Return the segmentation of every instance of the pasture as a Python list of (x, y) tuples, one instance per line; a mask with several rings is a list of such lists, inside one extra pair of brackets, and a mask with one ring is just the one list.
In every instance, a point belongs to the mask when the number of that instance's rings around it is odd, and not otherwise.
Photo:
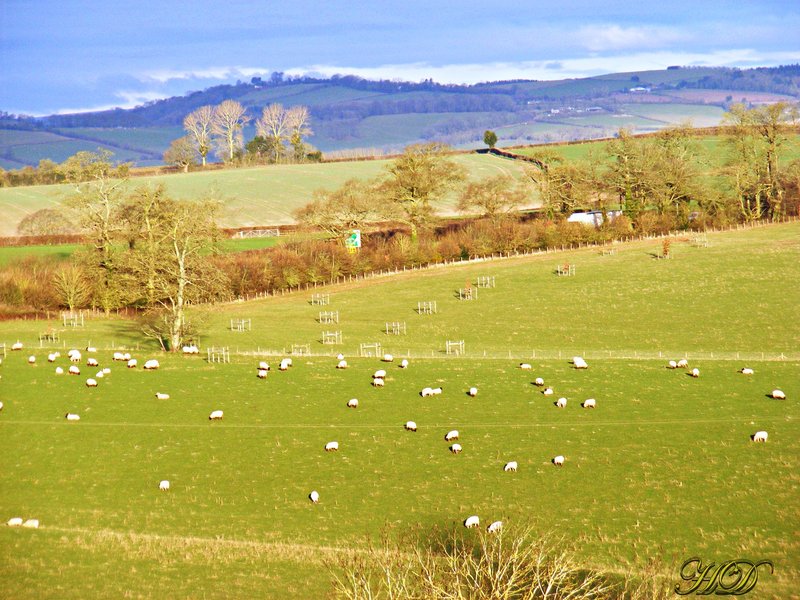
[[(677, 565), (692, 555), (718, 561), (739, 557), (773, 560), (776, 574), (762, 574), (754, 597), (787, 598), (800, 574), (797, 516), (800, 510), (800, 366), (797, 286), (779, 287), (797, 273), (800, 239), (797, 223), (710, 235), (708, 249), (673, 242), (673, 260), (653, 259), (658, 240), (619, 245), (612, 256), (587, 249), (437, 269), (326, 287), (330, 305), (310, 305), (310, 291), (215, 308), (204, 315), (202, 346), (225, 345), (244, 351), (307, 342), (317, 355), (297, 358), (288, 372), (277, 372), (277, 358), (234, 354), (231, 364), (208, 363), (201, 357), (161, 356), (126, 319), (91, 319), (85, 327), (61, 332), (65, 347), (98, 346), (99, 366), (112, 368), (93, 390), (83, 384), (95, 371), (82, 364), (80, 377), (58, 376), (46, 355), (35, 336), (54, 322), (1, 322), (0, 342), (23, 341), (25, 349), (8, 353), (0, 369), (0, 450), (6, 458), (0, 477), (0, 516), (41, 519), (39, 531), (0, 527), (0, 595), (16, 598), (159, 597), (323, 598), (329, 585), (324, 559), (362, 544), (364, 536), (459, 524), (476, 513), (484, 525), (497, 519), (563, 535), (577, 546), (584, 563), (616, 573), (638, 568), (645, 559), (660, 558), (677, 580)], [(398, 355), (411, 354), (410, 368), (354, 356), (359, 341), (374, 341)], [(481, 289), (476, 301), (457, 301), (452, 292), (480, 275), (495, 275), (497, 288)], [(111, 362), (112, 346), (128, 345), (141, 366), (134, 370)], [(685, 356), (702, 374), (696, 379), (665, 367), (668, 359)], [(321, 346), (320, 329), (343, 329), (344, 346)], [(443, 341), (465, 338), (466, 356), (444, 357)], [(385, 320), (406, 320), (407, 336), (381, 334)], [(317, 323), (319, 310), (340, 310), (342, 322), (331, 327)], [(412, 312), (419, 300), (436, 300), (439, 313), (421, 316)], [(457, 428), (463, 453), (452, 456), (443, 436)], [(229, 332), (229, 319), (252, 317), (252, 332)], [(556, 277), (554, 266), (568, 261), (578, 266), (575, 277)], [(589, 370), (574, 370), (568, 362), (573, 353), (589, 356)], [(387, 369), (385, 389), (370, 386), (372, 372)], [(256, 378), (256, 364), (263, 359), (273, 366), (266, 380)], [(754, 444), (748, 437), (762, 428), (770, 433), (767, 444)], [(556, 392), (548, 398), (532, 382), (541, 376)], [(441, 396), (420, 398), (424, 386), (442, 386)], [(348, 354), (349, 369), (335, 370), (339, 350)], [(145, 373), (140, 364), (156, 356), (160, 370)], [(786, 402), (765, 397), (775, 387), (787, 392)], [(518, 473), (502, 472), (509, 459), (519, 462)], [(567, 457), (563, 469), (549, 463), (557, 453)], [(208, 421), (210, 410), (224, 410), (223, 421)], [(340, 451), (326, 454), (323, 446), (336, 439)], [(597, 398), (597, 409), (580, 408), (586, 398)], [(402, 429), (408, 419), (418, 422), (416, 434)], [(321, 493), (317, 506), (306, 498), (311, 489)], [(80, 413), (80, 422), (65, 422), (66, 412)], [(564, 410), (553, 405), (561, 395), (569, 400)], [(172, 482), (168, 493), (157, 488), (163, 478)], [(751, 377), (736, 372), (745, 365), (756, 370)], [(359, 398), (358, 409), (346, 408), (349, 398)], [(472, 385), (480, 391), (475, 399), (465, 394)], [(523, 358), (534, 371), (517, 368)]]

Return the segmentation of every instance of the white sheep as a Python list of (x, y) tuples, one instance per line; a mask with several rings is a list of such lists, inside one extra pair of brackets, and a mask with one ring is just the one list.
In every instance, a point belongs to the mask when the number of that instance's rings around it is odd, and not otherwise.
[(124, 361), (125, 359), (123, 353), (119, 352), (114, 352), (112, 358), (113, 361)]
[(215, 410), (211, 412), (209, 416), (209, 420), (219, 420), (223, 419), (223, 411), (221, 410)]
[(65, 417), (67, 421), (79, 421), (81, 417), (77, 414), (71, 413), (66, 413)]
[(407, 421), (404, 427), (407, 431), (416, 432), (417, 430), (417, 424), (413, 421)]
[(380, 369), (382, 370), (377, 370), (373, 373), (372, 377), (373, 379), (380, 378), (385, 378), (387, 374), (386, 370)]
[(779, 389), (775, 389), (770, 394), (773, 399), (779, 399), (784, 400), (786, 399), (786, 395), (783, 391)]
[(36, 361), (36, 357), (33, 355), (32, 355), (28, 357), (28, 363), (32, 365), (35, 365)]
[(7, 521), (7, 526), (9, 526), (13, 527), (20, 526), (23, 524), (23, 519), (20, 517), (13, 517)]
[(91, 358), (88, 358), (86, 362), (87, 366), (94, 367), (98, 367), (99, 365), (98, 360), (94, 358), (90, 357)]
[(123, 354), (123, 361), (129, 361), (132, 357), (130, 353), (127, 352)]
[(346, 369), (348, 368), (348, 364), (346, 360), (339, 360), (336, 367), (338, 369)]
[(76, 349), (73, 349), (68, 352), (68, 357), (71, 362), (76, 363), (80, 362), (82, 357), (80, 351)]
[(55, 369), (55, 373), (58, 375), (60, 375), (64, 373), (64, 369), (60, 366)]
[(156, 399), (161, 400), (168, 400), (170, 399), (170, 395), (166, 393), (162, 393), (158, 392), (154, 395), (156, 395)]
[(507, 463), (506, 463), (504, 467), (504, 472), (516, 472), (518, 467), (518, 465), (517, 461), (511, 461)]
[(740, 369), (740, 373), (746, 375), (752, 375), (754, 374), (754, 370), (751, 368), (745, 368), (747, 367)]
[(462, 449), (461, 445), (457, 443), (450, 445), (449, 449), (453, 454), (457, 454), (461, 453)]
[(280, 362), (279, 366), (279, 370), (282, 371), (287, 371), (291, 365), (290, 364), (289, 362), (286, 362), (290, 359), (284, 359)]
[(359, 403), (357, 399), (350, 399), (347, 403), (347, 407), (352, 408), (357, 408)]
[(385, 380), (381, 378), (377, 378), (373, 379), (372, 384), (375, 387), (384, 387), (385, 385)]
[(502, 521), (496, 521), (492, 523), (487, 527), (487, 532), (490, 533), (495, 533), (499, 532), (502, 528), (503, 525)]
[(87, 387), (97, 387), (98, 384), (96, 380), (92, 378), (88, 378), (90, 379), (87, 379), (86, 384)]
[(567, 399), (564, 397), (560, 397), (556, 402), (556, 406), (559, 408), (565, 408), (567, 404)]
[(263, 369), (259, 369), (257, 372), (257, 377), (262, 379), (266, 379), (268, 375), (268, 371)]
[(540, 377), (537, 377), (534, 381), (534, 385), (539, 387), (544, 386), (544, 379)]
[(766, 431), (756, 431), (752, 436), (752, 441), (755, 442), (762, 442), (766, 443), (767, 442), (768, 434)]
[(132, 368), (136, 368), (138, 366), (138, 362), (137, 359), (132, 358), (127, 361), (127, 368), (132, 369)]
[(68, 370), (69, 375), (80, 375), (80, 371), (79, 367), (75, 365), (71, 365)]
[(0, 402), (0, 411), (2, 411), (4, 406), (3, 402), (1, 400)]
[(687, 368), (688, 366), (688, 360), (686, 359), (681, 359), (676, 363), (677, 368)]
[(270, 368), (269, 364), (265, 361), (261, 361), (258, 366), (258, 370), (265, 370), (269, 372)]
[(47, 358), (48, 360), (48, 362), (55, 362), (55, 361), (57, 358), (55, 353), (50, 353)]
[(197, 345), (191, 344), (182, 347), (182, 352), (185, 354), (192, 355), (199, 354), (199, 348)]
[(464, 522), (464, 527), (469, 528), (475, 528), (479, 526), (480, 522), (479, 517), (475, 515), (466, 518)]
[(159, 485), (159, 490), (162, 491), (169, 491), (170, 487), (170, 482), (167, 480), (162, 480)]
[(433, 392), (433, 388), (428, 387), (421, 389), (420, 395), (423, 397), (429, 397), (434, 395)]
[(410, 362), (406, 359), (404, 359), (400, 362), (399, 367), (404, 369), (408, 367), (409, 363)]
[(96, 353), (97, 351), (96, 347), (88, 346), (85, 349), (87, 353)]
[(589, 399), (585, 400), (582, 405), (583, 408), (592, 408), (592, 409), (596, 408), (596, 401), (593, 397)]
[(443, 393), (443, 388), (441, 387), (437, 387), (432, 389), (432, 394), (435, 395), (439, 395)]
[(151, 359), (146, 361), (143, 368), (146, 370), (155, 370), (159, 368), (160, 367), (159, 362), (160, 361), (153, 359)]
[(588, 365), (584, 359), (582, 357), (576, 356), (577, 357), (573, 357), (573, 364), (575, 369), (588, 369)]
[(35, 528), (33, 529), (39, 528), (39, 524), (40, 524), (38, 519), (28, 519), (22, 523), (22, 527), (27, 528)]
[(11, 350), (15, 351), (22, 350), (23, 348), (23, 343), (19, 341), (18, 341), (11, 345)]
[(691, 372), (690, 371), (690, 376), (694, 378), (698, 378), (700, 374), (700, 372), (698, 368), (693, 368)]
[(384, 354), (382, 360), (384, 362), (393, 362), (394, 358), (392, 354), (387, 354)]
[(96, 373), (95, 378), (96, 378), (100, 379), (105, 377), (105, 373), (101, 370)]
[(550, 396), (554, 394), (554, 392), (553, 388), (549, 387), (546, 387), (542, 392), (542, 394), (546, 396)]
[(565, 457), (562, 455), (558, 455), (558, 456), (553, 457), (552, 462), (554, 466), (559, 466), (559, 467), (563, 466), (565, 461)]
[(468, 390), (467, 394), (472, 397), (476, 397), (478, 393), (478, 389), (476, 387), (472, 387)]
[(450, 441), (458, 440), (459, 438), (459, 434), (458, 430), (451, 430), (445, 435), (444, 439), (449, 442)]
[(338, 359), (336, 360), (344, 360), (345, 358), (345, 356), (341, 353), (339, 353), (336, 358)]
[(332, 441), (325, 444), (325, 451), (327, 452), (331, 452), (338, 451), (339, 447), (339, 443), (336, 441)]
[(520, 369), (525, 370), (532, 370), (532, 365), (528, 363), (520, 363), (519, 366)]
[(670, 360), (668, 363), (667, 368), (670, 369), (677, 369), (678, 367), (678, 365), (676, 361), (674, 360)]
[(105, 375), (107, 375), (111, 373), (111, 369), (107, 367), (102, 369), (102, 373)]
[(308, 495), (309, 498), (312, 503), (318, 503), (320, 499), (320, 497), (319, 493), (315, 490)]

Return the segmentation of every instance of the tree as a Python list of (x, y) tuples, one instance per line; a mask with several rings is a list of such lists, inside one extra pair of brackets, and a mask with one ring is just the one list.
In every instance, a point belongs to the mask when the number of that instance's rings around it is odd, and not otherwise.
[(302, 138), (312, 135), (313, 132), (310, 127), (310, 115), (307, 107), (303, 106), (294, 106), (287, 111), (287, 119), (290, 131), (290, 143), (293, 149), (294, 158), (295, 162), (304, 162), (306, 155), (306, 147)]
[(526, 204), (530, 198), (524, 186), (509, 175), (501, 174), (482, 181), (470, 183), (461, 194), (458, 204), (458, 210), (464, 212), (476, 209), (480, 210), (483, 217), (496, 221), (513, 210)]
[(92, 287), (87, 280), (84, 272), (79, 265), (73, 264), (68, 264), (57, 271), (54, 276), (53, 284), (61, 302), (71, 312), (76, 308), (84, 305), (91, 295)]
[(365, 182), (361, 180), (351, 179), (334, 191), (318, 190), (314, 192), (314, 201), (303, 207), (295, 212), (295, 218), (301, 223), (322, 229), (333, 237), (341, 238), (346, 231), (354, 229), (363, 229), (367, 224), (375, 222), (381, 218), (380, 208), (375, 201), (376, 182)]
[(17, 233), (20, 235), (35, 236), (45, 236), (62, 235), (76, 233), (77, 227), (72, 218), (65, 210), (54, 208), (44, 208), (25, 216), (20, 222), (17, 227)]
[(302, 162), (305, 158), (306, 151), (303, 138), (311, 134), (310, 121), (310, 116), (307, 106), (296, 106), (286, 109), (280, 103), (274, 103), (264, 108), (261, 116), (256, 122), (256, 130), (257, 136), (268, 141), (273, 162), (280, 162), (287, 153), (287, 143), (292, 147), (291, 158), (297, 162)]
[(168, 149), (164, 152), (163, 159), (165, 163), (181, 167), (185, 173), (189, 171), (189, 168), (197, 163), (196, 159), (197, 151), (190, 136), (185, 136), (172, 141)]
[(542, 207), (549, 218), (553, 218), (559, 215), (566, 216), (578, 208), (584, 208), (587, 201), (587, 174), (583, 164), (574, 162), (566, 163), (560, 156), (548, 151), (542, 151), (533, 157), (533, 165), (526, 169), (526, 173), (538, 192), (542, 203)]
[(495, 148), (498, 138), (495, 132), (491, 130), (486, 130), (484, 133), (483, 142), (490, 148)]
[(196, 152), (201, 156), (202, 164), (205, 167), (207, 156), (212, 147), (212, 126), (214, 119), (214, 107), (207, 105), (199, 108), (187, 115), (183, 122), (184, 128), (188, 133), (193, 142)]
[(434, 213), (432, 202), (442, 199), (445, 194), (465, 179), (464, 168), (447, 156), (448, 147), (437, 143), (409, 145), (400, 156), (387, 166), (387, 175), (380, 186), (380, 193), (385, 202), (384, 207), (388, 215), (410, 226), (412, 241), (416, 243), (419, 229), (427, 225)]
[(229, 161), (233, 161), (237, 151), (243, 146), (243, 127), (249, 120), (245, 109), (239, 102), (232, 100), (226, 100), (214, 108), (212, 124), (212, 133), (216, 135), (220, 153)]

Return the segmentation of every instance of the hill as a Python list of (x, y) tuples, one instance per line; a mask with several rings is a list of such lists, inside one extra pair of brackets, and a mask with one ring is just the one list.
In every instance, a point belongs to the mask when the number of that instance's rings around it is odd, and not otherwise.
[[(480, 147), (484, 129), (497, 129), (501, 146), (606, 137), (624, 126), (639, 132), (654, 131), (674, 123), (690, 120), (697, 126), (717, 125), (726, 106), (735, 101), (754, 103), (797, 100), (800, 95), (800, 77), (797, 66), (764, 69), (684, 68), (611, 74), (582, 79), (554, 81), (505, 81), (468, 85), (444, 85), (429, 81), (419, 82), (373, 81), (351, 76), (318, 79), (310, 77), (284, 78), (279, 74), (267, 81), (255, 78), (248, 83), (218, 86), (184, 96), (155, 101), (133, 109), (23, 119), (7, 115), (0, 117), (0, 167), (8, 169), (37, 164), (42, 158), (59, 162), (79, 150), (111, 149), (120, 160), (131, 161), (140, 166), (158, 164), (170, 141), (182, 135), (182, 118), (195, 108), (233, 98), (244, 105), (252, 117), (257, 117), (264, 106), (277, 101), (287, 106), (304, 105), (310, 109), (314, 134), (308, 141), (326, 153), (352, 149), (395, 151), (411, 142), (437, 140), (462, 148)], [(252, 128), (244, 133), (247, 140), (255, 134)]]

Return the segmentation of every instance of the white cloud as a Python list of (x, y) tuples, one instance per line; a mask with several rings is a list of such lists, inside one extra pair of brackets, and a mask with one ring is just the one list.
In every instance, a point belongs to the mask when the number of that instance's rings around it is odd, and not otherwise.
[(608, 25), (590, 25), (579, 28), (574, 38), (581, 41), (579, 43), (591, 52), (601, 52), (611, 50), (636, 49), (652, 49), (671, 45), (690, 38), (684, 31), (675, 28), (652, 26), (637, 26), (625, 27), (614, 24)]
[(177, 80), (203, 80), (207, 79), (216, 80), (228, 80), (267, 74), (270, 72), (267, 68), (232, 66), (219, 66), (217, 67), (209, 67), (201, 69), (189, 69), (183, 70), (163, 69), (143, 72), (140, 76), (144, 81), (153, 81), (161, 83), (166, 83)]

